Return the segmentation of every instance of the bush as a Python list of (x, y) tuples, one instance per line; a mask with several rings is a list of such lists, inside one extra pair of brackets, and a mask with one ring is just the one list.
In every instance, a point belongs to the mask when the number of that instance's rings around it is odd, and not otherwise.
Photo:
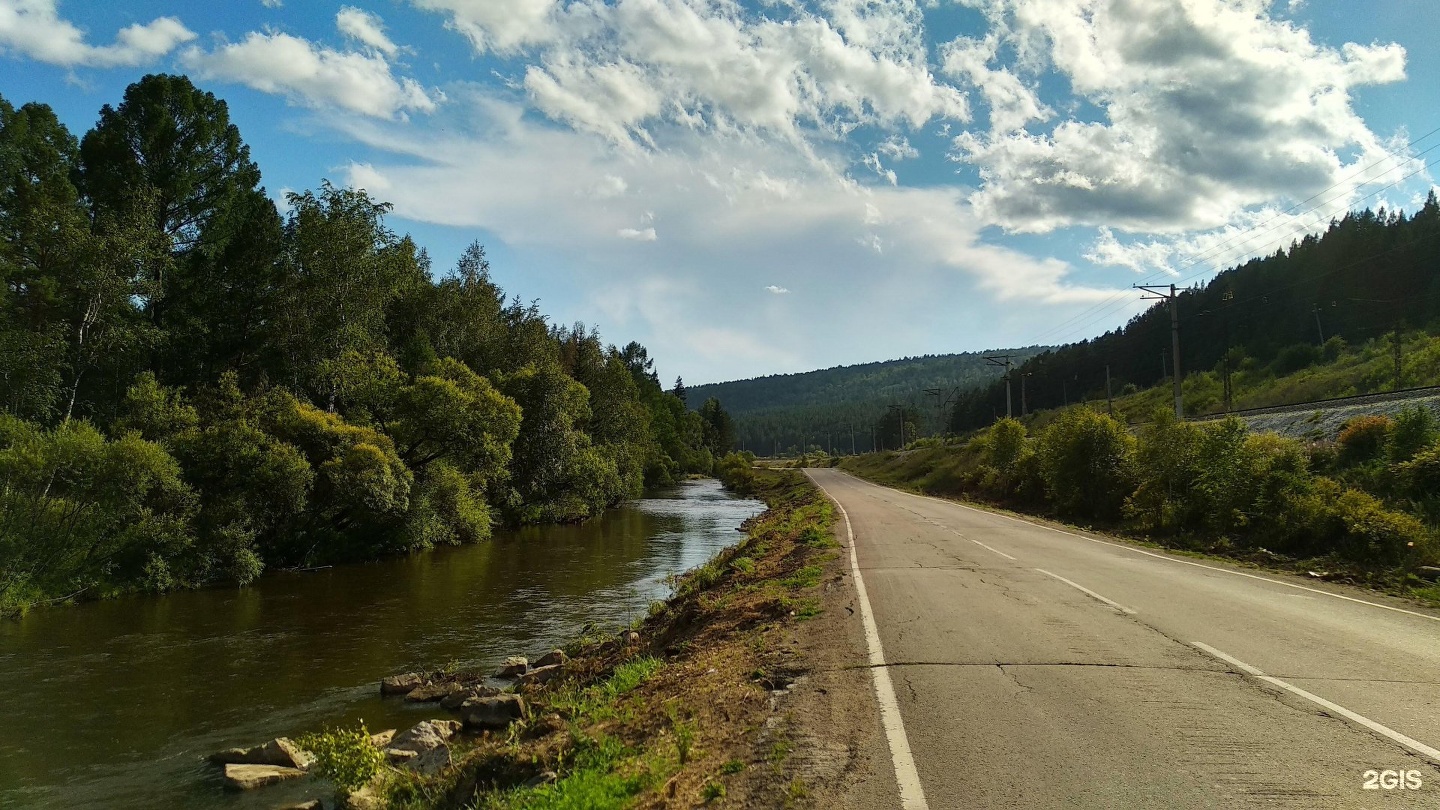
[(1043, 432), (1038, 442), (1039, 467), (1046, 489), (1056, 508), (1061, 514), (1100, 519), (1113, 519), (1119, 516), (1124, 503), (1134, 490), (1134, 457), (1135, 441), (1121, 424), (1108, 416), (1083, 408), (1074, 408), (1065, 412)]
[(1280, 351), (1270, 365), (1273, 372), (1278, 375), (1287, 375), (1309, 367), (1318, 363), (1322, 357), (1322, 349), (1311, 344), (1299, 343), (1286, 347)]
[(1345, 423), (1337, 439), (1340, 450), (1339, 456), (1341, 464), (1352, 465), (1375, 459), (1387, 443), (1393, 423), (1389, 417), (1378, 415), (1367, 415), (1352, 418)]
[(370, 734), (362, 722), (356, 729), (337, 729), (305, 735), (296, 741), (299, 746), (314, 756), (315, 760), (312, 770), (321, 777), (332, 782), (341, 790), (354, 791), (368, 783), (377, 775), (385, 761), (385, 754), (372, 743)]
[(1427, 406), (1417, 405), (1403, 410), (1396, 418), (1389, 434), (1386, 446), (1387, 456), (1392, 464), (1402, 463), (1409, 460), (1422, 450), (1435, 443), (1440, 434), (1437, 428), (1435, 415)]
[(1139, 485), (1127, 505), (1127, 514), (1156, 529), (1178, 528), (1185, 499), (1199, 474), (1198, 461), (1202, 433), (1199, 427), (1176, 419), (1172, 410), (1163, 408), (1156, 411), (1152, 424), (1142, 430), (1138, 438), (1136, 456)]

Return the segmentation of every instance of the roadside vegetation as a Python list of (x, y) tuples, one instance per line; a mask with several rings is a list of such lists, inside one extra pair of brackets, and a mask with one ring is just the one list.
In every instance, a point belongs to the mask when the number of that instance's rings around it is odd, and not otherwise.
[(283, 216), (266, 190), (224, 102), (180, 76), (151, 75), (130, 86), (118, 107), (104, 106), (93, 130), (76, 139), (45, 104), (0, 102), (0, 615), (37, 603), (253, 580), (265, 567), (308, 567), (486, 539), (493, 525), (582, 520), (653, 485), (711, 469), (731, 444), (729, 417), (713, 399), (691, 411), (682, 383), (664, 391), (644, 346), (609, 347), (586, 325), (552, 326), (535, 305), (508, 299), (492, 279), (483, 248), (473, 244), (450, 271), (435, 271), (424, 249), (385, 223), (390, 207), (361, 190), (331, 186), (289, 195)]
[(840, 466), (871, 480), (935, 495), (960, 497), (1129, 535), (1182, 550), (1214, 554), (1382, 587), (1422, 598), (1440, 601), (1440, 588), (1418, 575), (1423, 566), (1440, 565), (1440, 427), (1429, 409), (1413, 408), (1396, 417), (1363, 417), (1351, 421), (1334, 442), (1307, 444), (1268, 433), (1252, 433), (1236, 418), (1201, 424), (1178, 421), (1163, 408), (1134, 433), (1108, 415), (1078, 406), (1061, 412), (1033, 437), (1019, 420), (1005, 419), (961, 442), (929, 442), (914, 450), (845, 458)]
[[(728, 486), (764, 500), (770, 509), (746, 524), (746, 539), (674, 581), (674, 596), (652, 606), (649, 616), (615, 632), (594, 633), (571, 642), (561, 678), (518, 688), (526, 702), (524, 716), (506, 729), (457, 738), (450, 746), (455, 763), (435, 774), (421, 775), (405, 768), (382, 765), (375, 771), (355, 767), (368, 759), (366, 736), (354, 731), (331, 734), (322, 742), (351, 782), (370, 780), (376, 807), (423, 809), (536, 810), (554, 808), (702, 807), (742, 805), (747, 797), (762, 797), (764, 806), (789, 805), (806, 791), (781, 768), (791, 751), (787, 742), (766, 730), (772, 692), (783, 689), (800, 672), (791, 650), (779, 641), (782, 630), (817, 614), (822, 572), (840, 558), (832, 534), (833, 506), (799, 471), (752, 469), (750, 458), (733, 453), (719, 465)], [(347, 739), (353, 752), (336, 755)]]

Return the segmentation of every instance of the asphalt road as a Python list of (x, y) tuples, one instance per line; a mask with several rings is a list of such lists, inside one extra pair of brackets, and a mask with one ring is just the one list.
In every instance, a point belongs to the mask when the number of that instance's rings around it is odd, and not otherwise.
[[(909, 747), (923, 799), (910, 787), (907, 808), (1224, 808), (1440, 807), (1440, 613), (1366, 592), (1115, 544), (997, 514), (871, 485), (835, 469), (807, 471), (849, 515), (858, 568), (903, 726), (899, 748)], [(907, 781), (904, 755), (893, 757), (902, 795)], [(1412, 770), (1407, 788), (1382, 786)], [(1377, 789), (1364, 789), (1370, 769)]]

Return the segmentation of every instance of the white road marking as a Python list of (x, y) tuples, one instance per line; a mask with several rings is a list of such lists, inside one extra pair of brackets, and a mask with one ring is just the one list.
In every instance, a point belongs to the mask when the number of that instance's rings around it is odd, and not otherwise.
[(1008, 554), (972, 538), (967, 537), (961, 533), (949, 527), (943, 527), (957, 536), (967, 540), (989, 551), (1012, 561), (1016, 561), (1016, 558)]
[(1190, 642), (1193, 646), (1222, 661), (1227, 663), (1244, 672), (1253, 676), (1260, 677), (1265, 677), (1264, 673), (1259, 669), (1238, 660), (1210, 646), (1200, 642)]
[(859, 566), (853, 530), (847, 511), (818, 482), (814, 482), (835, 504), (845, 521), (852, 572), (858, 596), (869, 655), (869, 662), (882, 720), (890, 750), (903, 810), (929, 810), (905, 729), (889, 671), (885, 663), (882, 645)]
[(921, 495), (896, 489), (895, 491), (913, 497), (932, 501), (1008, 520), (1031, 527), (1073, 537), (1170, 562), (1202, 568), (1210, 571), (1253, 579), (1377, 608), (1439, 622), (1440, 616), (1432, 615), (1368, 601), (1331, 592), (1299, 585), (1243, 572), (1220, 568), (1082, 535), (1027, 521), (998, 512), (977, 509), (956, 501)]
[(1297, 696), (1316, 704), (1332, 713), (1346, 718), (1440, 764), (1440, 751), (1410, 737), (1278, 678), (1266, 675), (1260, 670), (1201, 642), (1190, 642), (1193, 646), (1265, 682), (1285, 690)]
[(1137, 614), (1135, 610), (1124, 606), (1068, 579), (1043, 569), (1036, 568), (1034, 570), (1051, 577), (1076, 589), (1095, 599), (1112, 607), (1126, 614), (1132, 615)]

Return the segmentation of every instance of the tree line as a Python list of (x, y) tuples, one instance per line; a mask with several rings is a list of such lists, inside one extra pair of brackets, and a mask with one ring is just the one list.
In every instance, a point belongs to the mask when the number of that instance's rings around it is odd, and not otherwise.
[[(1338, 338), (1353, 345), (1392, 331), (1421, 328), (1440, 332), (1440, 205), (1433, 190), (1413, 217), (1402, 211), (1364, 210), (1332, 222), (1324, 235), (1309, 235), (1274, 253), (1221, 272), (1209, 283), (1179, 292), (1177, 303), (1180, 320), (1180, 371), (1233, 371), (1243, 363), (1273, 364), (1291, 370), (1318, 360), (1325, 343)], [(1153, 386), (1166, 380), (1173, 367), (1169, 305), (1162, 303), (1132, 318), (1123, 328), (1037, 355), (1015, 368), (1013, 380), (1025, 379), (1030, 411), (1105, 398), (1107, 366), (1113, 393)], [(1001, 380), (963, 394), (951, 413), (950, 430), (960, 434), (988, 425), (1005, 412), (1005, 382)], [(1186, 402), (1187, 416), (1208, 403)]]
[(690, 410), (683, 389), (664, 391), (643, 345), (607, 346), (592, 328), (551, 325), (535, 304), (508, 298), (492, 279), (483, 247), (475, 243), (446, 271), (436, 273), (425, 250), (386, 224), (391, 207), (361, 190), (330, 185), (289, 195), (284, 215), (271, 200), (224, 101), (175, 75), (149, 75), (128, 87), (119, 106), (104, 106), (93, 129), (76, 139), (44, 103), (0, 104), (0, 610), (12, 611), (41, 600), (253, 580), (266, 566), (302, 567), (481, 540), (498, 524), (582, 520), (642, 490), (691, 473), (708, 474), (732, 441), (729, 417), (716, 400)]
[[(948, 421), (948, 409), (941, 406), (957, 393), (986, 385), (1004, 372), (1002, 368), (987, 363), (982, 352), (918, 357), (695, 386), (696, 397), (717, 397), (725, 402), (735, 421), (735, 450), (748, 450), (763, 455), (821, 450), (836, 453), (863, 452), (900, 446), (902, 418), (906, 441), (943, 431)], [(1041, 352), (1043, 346), (997, 352), (1014, 355), (1017, 362)], [(940, 391), (937, 397), (926, 390)]]

